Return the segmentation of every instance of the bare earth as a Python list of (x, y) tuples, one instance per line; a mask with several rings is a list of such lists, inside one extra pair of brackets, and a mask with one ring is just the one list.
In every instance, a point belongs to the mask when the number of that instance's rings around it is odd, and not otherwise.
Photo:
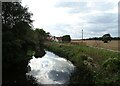
[(119, 47), (118, 49), (120, 41), (120, 40), (113, 40), (107, 43), (103, 43), (103, 41), (95, 40), (87, 40), (83, 41), (79, 40), (72, 40), (71, 43), (74, 44), (80, 44), (90, 46), (103, 48), (117, 51), (120, 51)]

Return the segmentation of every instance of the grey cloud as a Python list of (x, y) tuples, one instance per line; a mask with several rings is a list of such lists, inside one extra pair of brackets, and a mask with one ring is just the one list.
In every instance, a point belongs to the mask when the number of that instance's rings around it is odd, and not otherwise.
[(113, 36), (117, 36), (118, 27), (117, 29), (118, 25), (118, 21), (117, 12), (116, 14), (114, 13), (115, 14), (111, 13), (100, 13), (102, 14), (98, 13), (100, 14), (86, 16), (86, 17), (82, 19), (84, 19), (88, 22), (84, 23), (84, 29), (85, 29), (87, 33), (84, 35), (88, 35), (89, 33), (89, 36), (96, 36), (94, 35), (99, 36), (101, 35), (99, 34), (108, 33), (109, 33), (113, 35)]
[(86, 18), (83, 19), (86, 19), (88, 23), (89, 23), (98, 24), (96, 23), (100, 24), (103, 23), (101, 24), (112, 23), (117, 23), (117, 14), (113, 13), (115, 14), (111, 13), (102, 13), (100, 14), (96, 15), (98, 14), (94, 15), (87, 16)]
[(70, 8), (70, 10), (66, 12), (71, 13), (76, 13), (85, 12), (89, 12), (90, 10), (90, 9), (87, 4), (89, 3), (86, 2), (62, 2), (58, 4), (57, 3), (56, 7), (61, 7), (65, 8), (66, 7)]
[(85, 31), (86, 35), (89, 34), (89, 35), (94, 37), (97, 36), (103, 35), (103, 33), (109, 33), (113, 35), (113, 36), (117, 36), (118, 30), (117, 26), (119, 25), (116, 23), (112, 24), (100, 24), (102, 25), (98, 24), (88, 24), (88, 26), (83, 29), (85, 29), (84, 33)]
[(89, 26), (86, 28), (88, 31), (99, 32), (103, 32), (108, 31), (112, 29), (117, 29), (117, 25), (93, 25)]
[(93, 8), (100, 11), (106, 11), (111, 9), (115, 7), (116, 5), (115, 4), (110, 2), (104, 2), (106, 1), (102, 2), (94, 2), (90, 4), (92, 4), (92, 8)]
[(83, 7), (87, 5), (87, 2), (62, 2), (58, 4), (57, 3), (56, 7), (72, 7), (70, 8), (75, 7), (79, 7), (79, 6)]
[[(58, 23), (53, 25), (49, 28), (52, 28), (52, 30), (50, 30), (51, 34), (55, 36), (60, 36), (67, 35), (68, 33), (68, 36), (71, 32), (70, 33), (71, 30), (70, 29), (72, 28), (70, 24)], [(54, 32), (51, 32), (52, 31)]]
[[(111, 9), (115, 7), (116, 5), (113, 4), (115, 3), (107, 2), (103, 1), (105, 2), (91, 2), (92, 3), (89, 2), (62, 2), (56, 5), (56, 7), (62, 7), (64, 8), (67, 7), (71, 9), (67, 12), (70, 13), (85, 13), (90, 12), (94, 10), (101, 11), (106, 11)], [(88, 4), (90, 3), (91, 5)]]
[[(84, 34), (84, 38), (95, 37), (101, 37), (101, 36), (105, 34), (103, 33), (109, 33), (113, 36), (117, 36), (118, 33), (117, 30), (118, 32), (117, 28), (117, 24), (115, 23), (113, 24), (106, 24), (108, 25), (102, 24), (103, 25), (97, 24), (87, 24), (89, 25), (82, 27), (84, 28), (80, 27), (80, 25), (79, 24), (75, 26), (67, 24), (60, 24), (54, 25), (53, 29), (54, 28), (55, 29), (53, 34), (60, 34), (55, 36), (62, 36), (68, 34), (73, 38), (81, 38), (82, 37), (81, 30), (83, 29)], [(74, 27), (76, 28), (73, 28)]]
[(59, 31), (65, 33), (69, 32), (68, 31), (71, 27), (71, 25), (67, 24), (63, 24), (59, 23), (61, 24), (55, 24), (55, 26), (53, 27), (58, 28)]
[[(51, 34), (57, 36), (70, 35), (72, 38), (80, 38), (81, 36), (81, 27), (80, 29), (79, 25), (74, 26), (70, 24), (67, 24), (59, 23), (52, 26), (53, 30), (54, 28), (54, 33)], [(56, 34), (57, 32), (57, 35)], [(58, 35), (58, 34), (59, 34), (60, 35)]]
[[(81, 29), (85, 29), (84, 30), (84, 36), (85, 38), (94, 37), (98, 37), (104, 35), (104, 33), (109, 33), (113, 36), (119, 36), (117, 35), (118, 33), (118, 29), (117, 31), (118, 23), (118, 14), (116, 13), (107, 13), (106, 11), (113, 9), (116, 5), (112, 4), (114, 3), (106, 2), (93, 2), (92, 1), (91, 6), (89, 6), (89, 2), (62, 2), (58, 4), (57, 3), (56, 7), (63, 7), (63, 8), (67, 7), (71, 9), (66, 12), (72, 14), (76, 13), (80, 13), (85, 14), (83, 13), (87, 14), (87, 15), (80, 17), (78, 17), (80, 21), (78, 25), (77, 23), (76, 26), (71, 25), (67, 24), (57, 24), (53, 27), (58, 28), (59, 31), (63, 33), (61, 34), (70, 34), (72, 38), (81, 38)], [(90, 12), (94, 12), (94, 10), (100, 11), (99, 12), (99, 14), (97, 13), (93, 15), (94, 14), (89, 14)], [(82, 23), (82, 20), (84, 20), (87, 22), (83, 22), (83, 24)], [(81, 28), (81, 24), (82, 25), (84, 25), (83, 28)], [(72, 29), (74, 28), (75, 27), (74, 33)]]

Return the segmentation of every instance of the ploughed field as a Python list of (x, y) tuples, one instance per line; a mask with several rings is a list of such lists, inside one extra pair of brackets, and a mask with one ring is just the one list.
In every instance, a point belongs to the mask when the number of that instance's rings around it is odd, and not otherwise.
[(120, 41), (120, 40), (114, 40), (107, 42), (109, 43), (104, 43), (103, 41), (99, 40), (83, 40), (85, 41), (79, 40), (72, 40), (71, 43), (74, 44), (78, 44), (90, 46), (102, 48), (113, 50), (118, 51), (120, 51), (120, 49), (118, 48)]

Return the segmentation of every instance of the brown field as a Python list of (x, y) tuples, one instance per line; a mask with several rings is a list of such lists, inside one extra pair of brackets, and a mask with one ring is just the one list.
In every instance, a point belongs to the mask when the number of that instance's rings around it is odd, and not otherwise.
[(120, 43), (120, 40), (113, 40), (107, 43), (103, 43), (103, 41), (97, 40), (83, 40), (85, 41), (79, 40), (72, 40), (71, 43), (74, 44), (80, 45), (78, 44), (90, 46), (103, 48), (117, 51), (120, 51), (120, 49), (118, 49), (118, 43)]

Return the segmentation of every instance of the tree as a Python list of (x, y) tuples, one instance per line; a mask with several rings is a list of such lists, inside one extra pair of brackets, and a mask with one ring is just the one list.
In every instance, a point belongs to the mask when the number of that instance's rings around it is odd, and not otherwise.
[(35, 32), (36, 32), (38, 40), (39, 40), (39, 43), (43, 42), (42, 43), (45, 41), (47, 37), (47, 33), (42, 29), (36, 28)]
[(3, 73), (2, 76), (3, 76), (2, 80), (2, 84), (7, 86), (8, 85), (14, 85), (13, 82), (16, 81), (15, 85), (20, 85), (18, 84), (23, 83), (27, 86), (30, 86), (31, 86), (29, 82), (28, 85), (27, 85), (27, 81), (25, 76), (26, 74), (26, 67), (30, 58), (33, 58), (29, 56), (28, 55), (28, 51), (29, 51), (35, 50), (34, 32), (35, 31), (31, 29), (32, 21), (31, 19), (32, 13), (28, 12), (28, 8), (21, 6), (22, 5), (18, 2), (13, 2), (15, 3), (9, 2), (3, 2), (2, 5), (2, 69)]
[(36, 52), (35, 57), (40, 57), (44, 55), (45, 53), (44, 48), (43, 50), (43, 45), (45, 41), (47, 38), (47, 33), (42, 29), (36, 28), (35, 31), (35, 37), (36, 43), (35, 48), (36, 46), (35, 52), (35, 54)]
[(21, 22), (27, 22), (25, 23), (30, 24), (34, 21), (30, 19), (32, 18), (31, 17), (33, 14), (29, 12), (28, 13), (28, 8), (26, 7), (20, 6), (22, 5), (18, 2), (13, 2), (15, 3), (9, 2), (6, 2), (2, 3), (2, 24), (5, 25), (11, 29), (13, 27), (17, 25), (15, 24), (19, 24)]
[(104, 34), (102, 37), (102, 41), (104, 41), (104, 43), (108, 43), (108, 41), (111, 41), (111, 35), (109, 34)]
[(71, 40), (71, 39), (70, 35), (65, 35), (62, 37), (62, 41), (65, 42), (70, 42)]
[(32, 13), (28, 12), (28, 8), (26, 7), (21, 6), (21, 3), (17, 2), (3, 2), (2, 5), (2, 34), (3, 32), (2, 36), (2, 40), (3, 44), (2, 42), (3, 50), (3, 64), (7, 62), (10, 64), (13, 63), (15, 63), (24, 59), (25, 59), (28, 49), (33, 49), (34, 47), (34, 41), (32, 41), (33, 37), (29, 35), (30, 33), (28, 32), (34, 32), (31, 28), (32, 23), (33, 21), (31, 19)]
[[(12, 82), (16, 81), (15, 83), (16, 86), (20, 84), (20, 86), (22, 86), (23, 85), (19, 83), (24, 83), (25, 85), (28, 86), (34, 86), (29, 83), (28, 84), (28, 85), (25, 84), (27, 84), (26, 76), (26, 67), (28, 63), (28, 61), (32, 58), (33, 52), (33, 50), (36, 54), (40, 54), (36, 56), (43, 56), (45, 53), (44, 49), (40, 47), (43, 42), (42, 38), (45, 37), (45, 32), (44, 30), (36, 31), (32, 29), (32, 21), (33, 23), (32, 19), (31, 21), (32, 13), (28, 12), (28, 8), (21, 5), (21, 3), (17, 2), (3, 2), (2, 5), (2, 65), (3, 77), (2, 84), (4, 84), (7, 86), (7, 82), (9, 82), (8, 84), (9, 86)], [(37, 39), (40, 38), (41, 40)]]

